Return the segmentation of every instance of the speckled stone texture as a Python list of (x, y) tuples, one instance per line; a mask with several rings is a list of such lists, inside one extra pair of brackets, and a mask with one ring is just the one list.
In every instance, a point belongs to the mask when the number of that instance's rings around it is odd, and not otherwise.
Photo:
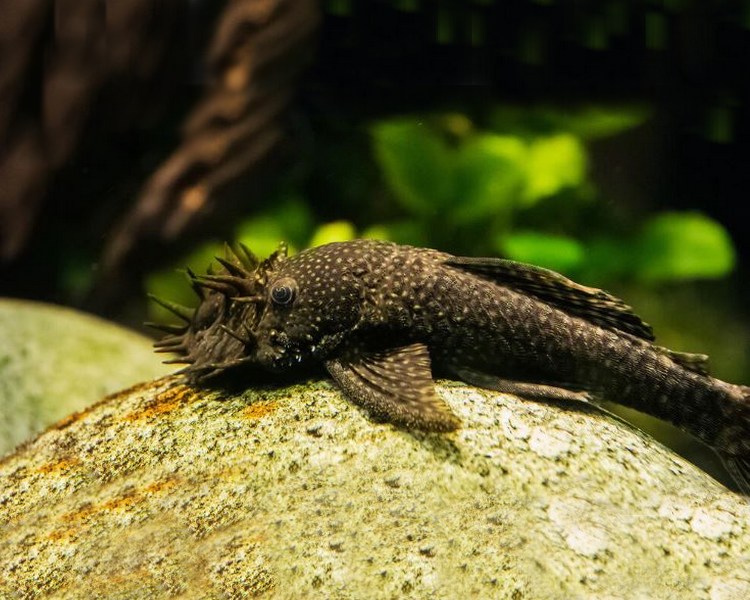
[(325, 382), (228, 396), (189, 388), (180, 379), (168, 378), (126, 390), (55, 426), (0, 464), (0, 598), (346, 598), (673, 599), (745, 600), (750, 597), (750, 506), (679, 457), (619, 421), (592, 408), (540, 404), (456, 384), (440, 384), (439, 391), (465, 424), (453, 434), (413, 434), (372, 421)]
[(143, 380), (166, 374), (168, 370), (154, 353), (148, 338), (93, 316), (58, 306), (0, 298), (0, 456), (11, 450), (19, 443), (29, 438), (57, 420), (98, 400), (103, 396)]

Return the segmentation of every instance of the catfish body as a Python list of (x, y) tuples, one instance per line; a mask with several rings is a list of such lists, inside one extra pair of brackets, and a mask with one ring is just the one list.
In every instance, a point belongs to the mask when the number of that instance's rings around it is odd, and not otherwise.
[(181, 355), (177, 362), (187, 362), (186, 373), (202, 377), (247, 363), (280, 373), (320, 361), (349, 398), (383, 418), (407, 427), (445, 432), (457, 428), (460, 423), (434, 389), (432, 371), (474, 384), (537, 399), (586, 399), (591, 395), (612, 400), (676, 424), (716, 449), (745, 493), (750, 493), (750, 389), (708, 377), (705, 356), (672, 352), (654, 344), (651, 329), (620, 300), (600, 290), (582, 286), (548, 270), (504, 260), (462, 258), (434, 250), (363, 240), (318, 246), (287, 259), (283, 250), (261, 263), (248, 252), (231, 254), (221, 275), (191, 278), (203, 301), (183, 329), (160, 346)]

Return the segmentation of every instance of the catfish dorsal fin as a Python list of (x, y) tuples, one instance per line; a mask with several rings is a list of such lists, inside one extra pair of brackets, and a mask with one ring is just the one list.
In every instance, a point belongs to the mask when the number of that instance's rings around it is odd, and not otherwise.
[(540, 267), (503, 259), (485, 258), (451, 257), (444, 264), (481, 276), (494, 282), (534, 296), (570, 314), (587, 320), (592, 323), (605, 328), (618, 330), (652, 342), (654, 336), (651, 327), (633, 312), (632, 308), (619, 299), (602, 290), (581, 285), (555, 272)]

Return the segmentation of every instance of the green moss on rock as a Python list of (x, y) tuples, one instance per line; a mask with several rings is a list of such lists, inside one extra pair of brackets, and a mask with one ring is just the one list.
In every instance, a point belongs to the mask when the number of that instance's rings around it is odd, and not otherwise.
[(107, 394), (140, 381), (165, 374), (167, 370), (153, 352), (148, 338), (102, 320), (70, 309), (32, 302), (0, 299), (0, 456), (71, 411), (79, 410)]

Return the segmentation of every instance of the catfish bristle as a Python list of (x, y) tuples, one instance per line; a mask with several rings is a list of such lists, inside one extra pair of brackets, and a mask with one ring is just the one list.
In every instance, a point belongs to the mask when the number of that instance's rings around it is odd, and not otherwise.
[(155, 347), (162, 347), (169, 346), (177, 344), (181, 344), (183, 340), (183, 337), (179, 335), (172, 335), (165, 337), (153, 343)]
[(212, 290), (228, 296), (234, 296), (238, 291), (234, 286), (224, 283), (214, 281), (208, 278), (214, 276), (198, 276), (197, 282), (202, 288)]
[(230, 336), (247, 346), (253, 344), (255, 341), (253, 337), (244, 337), (231, 329), (225, 325), (220, 325), (220, 329), (226, 333)]
[(197, 275), (187, 266), (186, 272), (190, 282), (191, 287), (201, 301), (205, 300), (205, 294), (203, 289), (200, 285), (197, 280)]
[(148, 294), (149, 298), (161, 306), (174, 314), (188, 323), (192, 320), (194, 312), (192, 309), (164, 299), (159, 298), (152, 294)]
[(186, 357), (179, 357), (177, 358), (170, 359), (163, 361), (163, 364), (191, 364), (195, 361)]
[(154, 347), (156, 352), (184, 352), (188, 350), (184, 345), (181, 338), (179, 341), (161, 341), (154, 343), (153, 347)]
[[(248, 276), (249, 272), (254, 269), (247, 270), (245, 265), (244, 258), (236, 248), (225, 241), (223, 247), (224, 253), (224, 257), (216, 257), (216, 260), (225, 267), (228, 271), (232, 272), (237, 269), (240, 272), (234, 273), (243, 276)], [(224, 264), (228, 262), (230, 266)]]
[(243, 255), (243, 256), (237, 255), (241, 263), (251, 271), (257, 269), (260, 261), (257, 257), (246, 245), (239, 241), (238, 246)]
[(236, 302), (245, 303), (261, 303), (265, 302), (264, 296), (260, 295), (254, 295), (250, 296), (246, 296), (232, 297), (232, 301)]
[(198, 282), (212, 282), (218, 284), (225, 284), (232, 287), (238, 292), (252, 293), (254, 291), (254, 287), (250, 281), (246, 278), (229, 275), (207, 275), (198, 277)]
[(170, 353), (175, 354), (183, 354), (188, 350), (183, 346), (177, 347), (163, 347), (155, 348), (154, 353), (162, 353), (166, 354)]
[(246, 356), (246, 357), (235, 359), (221, 363), (212, 363), (211, 365), (214, 369), (227, 370), (241, 365), (250, 363), (254, 362), (254, 358), (251, 356)]
[(241, 282), (241, 278), (235, 277), (231, 275), (201, 275), (197, 278), (199, 282), (209, 281), (216, 283), (225, 283), (234, 286)]
[(144, 326), (161, 331), (165, 333), (178, 335), (183, 334), (187, 331), (188, 327), (185, 325), (180, 325), (159, 323), (151, 322), (145, 322)]
[(242, 278), (246, 278), (251, 276), (251, 274), (245, 270), (245, 269), (230, 261), (220, 257), (216, 257), (217, 262), (218, 262), (232, 275)]
[(192, 366), (185, 367), (177, 372), (179, 374), (190, 374), (196, 381), (204, 381), (220, 375), (230, 369), (253, 362), (253, 357), (249, 356), (224, 362), (217, 362), (202, 364), (198, 367)]
[(180, 354), (184, 355), (188, 353), (188, 349), (185, 345), (181, 344), (165, 345), (158, 345), (154, 344), (154, 352), (159, 353), (169, 353)]
[(260, 267), (260, 271), (273, 270), (282, 262), (287, 258), (288, 252), (288, 245), (284, 242), (280, 242), (277, 250), (272, 253), (268, 258), (263, 261)]

